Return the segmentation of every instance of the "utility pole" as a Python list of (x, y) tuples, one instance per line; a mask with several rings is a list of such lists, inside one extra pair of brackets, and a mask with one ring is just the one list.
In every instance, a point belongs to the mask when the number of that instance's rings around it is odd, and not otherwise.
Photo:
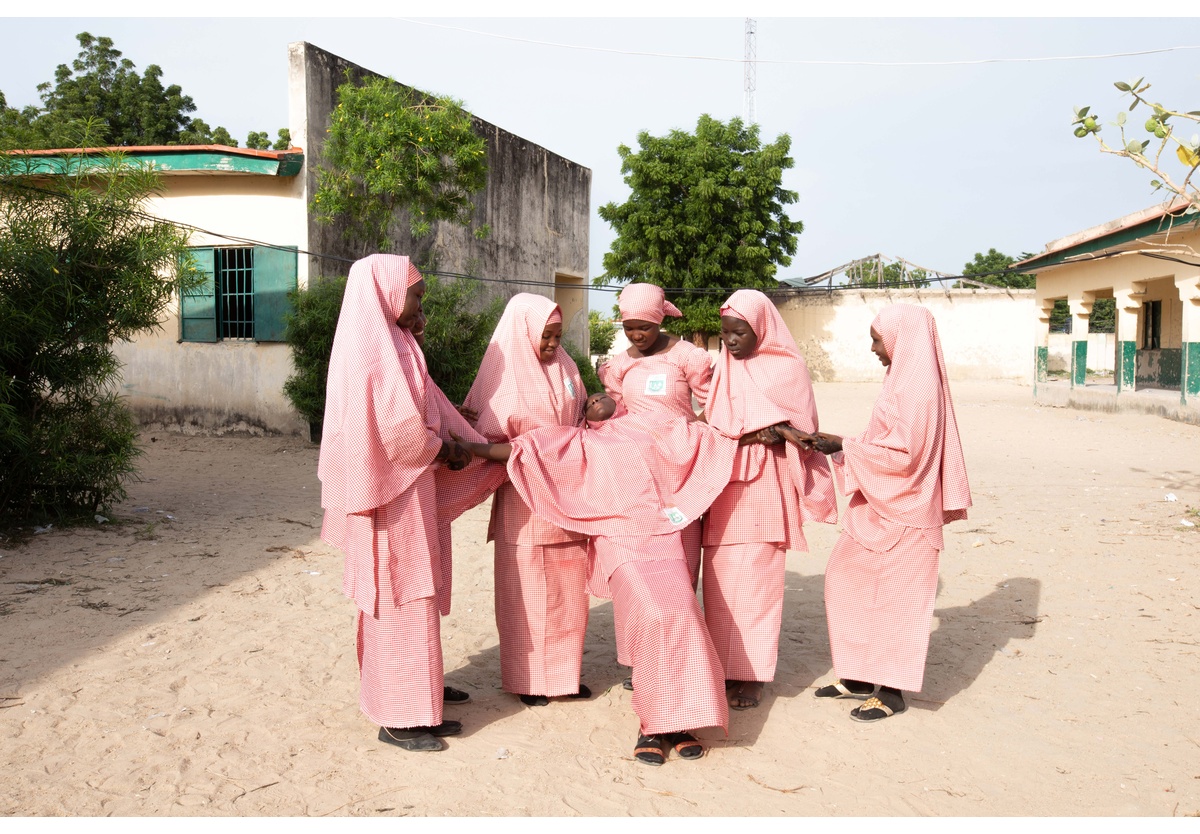
[(754, 97), (756, 86), (756, 20), (752, 18), (745, 18), (744, 64), (744, 123), (748, 126), (755, 123), (755, 114)]

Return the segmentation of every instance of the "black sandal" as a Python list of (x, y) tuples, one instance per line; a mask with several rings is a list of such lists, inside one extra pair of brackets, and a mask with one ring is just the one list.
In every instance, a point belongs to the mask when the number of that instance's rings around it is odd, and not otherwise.
[(703, 757), (705, 750), (704, 745), (688, 732), (670, 734), (668, 739), (677, 755), (682, 759), (695, 760)]
[(639, 762), (655, 767), (663, 765), (666, 760), (663, 737), (639, 734), (635, 747), (634, 756)]
[(471, 695), (467, 692), (445, 685), (443, 699), (445, 704), (457, 705), (466, 703), (471, 700)]

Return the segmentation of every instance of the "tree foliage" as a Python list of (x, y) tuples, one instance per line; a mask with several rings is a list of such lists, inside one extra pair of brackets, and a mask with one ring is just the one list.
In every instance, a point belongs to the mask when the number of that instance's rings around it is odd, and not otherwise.
[(603, 261), (606, 274), (595, 281), (640, 281), (660, 285), (684, 316), (679, 320), (667, 320), (666, 329), (699, 340), (719, 331), (719, 307), (731, 291), (738, 288), (775, 289), (777, 267), (790, 265), (802, 224), (787, 217), (784, 206), (797, 201), (797, 193), (781, 188), (783, 172), (793, 166), (789, 135), (781, 134), (772, 144), (761, 144), (758, 125), (745, 126), (737, 117), (725, 123), (702, 114), (693, 133), (675, 129), (662, 138), (639, 132), (637, 153), (624, 144), (618, 148), (625, 182), (632, 192), (626, 202), (601, 205), (599, 215), (612, 226), (617, 236)]
[(616, 337), (617, 328), (612, 319), (602, 317), (598, 311), (590, 310), (588, 316), (590, 353), (595, 356), (607, 355), (611, 349)]
[(98, 146), (134, 146), (191, 144), (217, 144), (237, 147), (237, 143), (223, 126), (212, 129), (203, 121), (188, 115), (197, 109), (192, 97), (185, 95), (179, 85), (163, 86), (163, 68), (153, 63), (142, 72), (114, 46), (113, 39), (84, 32), (76, 35), (81, 51), (71, 65), (59, 64), (53, 79), (38, 85), (41, 107), (31, 105), (22, 109), (10, 108), (0, 92), (0, 148), (44, 149), (81, 147), (83, 126), (86, 122), (89, 141)]
[(879, 258), (863, 259), (850, 266), (846, 271), (847, 283), (851, 286), (874, 287), (927, 287), (929, 283), (928, 272), (921, 268), (909, 269), (907, 262), (901, 261), (886, 264)]
[(6, 523), (89, 516), (124, 496), (123, 482), (135, 469), (137, 428), (116, 390), (120, 367), (112, 345), (157, 326), (180, 281), (186, 288), (201, 277), (186, 262), (186, 236), (176, 228), (140, 213), (144, 200), (159, 190), (157, 175), (114, 154), (88, 170), (80, 158), (63, 158), (58, 175), (29, 177), (26, 160), (18, 155), (0, 156), (0, 516)]
[[(428, 235), (434, 222), (446, 220), (469, 227), (474, 210), (471, 196), (485, 186), (487, 174), (486, 140), (474, 132), (469, 115), (458, 100), (428, 96), (389, 79), (376, 76), (356, 84), (347, 73), (347, 81), (340, 86), (317, 176), (317, 188), (311, 207), (319, 222), (345, 221), (347, 238), (367, 243), (381, 252), (390, 250), (388, 231), (397, 212), (407, 212), (413, 237)], [(478, 238), (486, 237), (489, 230), (485, 224), (474, 231)]]
[[(1164, 191), (1189, 201), (1188, 213), (1200, 212), (1200, 195), (1193, 180), (1200, 163), (1200, 133), (1192, 133), (1185, 138), (1183, 125), (1200, 123), (1200, 111), (1177, 111), (1151, 101), (1142, 95), (1152, 86), (1140, 78), (1129, 82), (1118, 81), (1113, 84), (1122, 94), (1132, 99), (1127, 111), (1119, 111), (1111, 125), (1119, 131), (1119, 145), (1111, 146), (1099, 135), (1102, 128), (1098, 117), (1089, 106), (1074, 109), (1074, 135), (1080, 138), (1094, 136), (1102, 152), (1129, 159), (1137, 166), (1148, 170), (1155, 176), (1150, 182), (1151, 189)], [(1140, 131), (1130, 120), (1129, 114), (1140, 105), (1145, 105), (1151, 112), (1140, 128), (1152, 139), (1131, 138)]]
[[(974, 259), (963, 266), (963, 275), (983, 283), (1000, 287), (1019, 288), (1035, 288), (1035, 276), (1031, 274), (1017, 273), (1011, 272), (1010, 267), (1017, 260), (991, 247), (986, 254), (975, 252)], [(1021, 260), (1032, 256), (1028, 253), (1024, 253), (1020, 256)]]

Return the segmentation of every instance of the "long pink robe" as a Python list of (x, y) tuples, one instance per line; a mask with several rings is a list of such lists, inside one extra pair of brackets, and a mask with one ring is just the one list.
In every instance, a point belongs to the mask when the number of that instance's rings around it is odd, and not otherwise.
[(927, 309), (911, 305), (894, 305), (881, 311), (872, 326), (881, 337), (891, 362), (866, 430), (856, 438), (843, 438), (843, 451), (832, 457), (840, 487), (850, 498), (841, 534), (826, 568), (825, 596), (834, 672), (840, 677), (917, 692), (922, 688), (932, 612), (936, 593), (943, 523), (965, 518), (971, 499), (959, 435), (935, 321)]
[[(563, 529), (532, 512), (509, 482), (495, 492), (487, 539), (494, 542), (495, 609), (500, 648), (502, 687), (514, 694), (557, 696), (577, 693), (588, 614), (587, 575), (587, 536)], [(539, 340), (552, 315), (562, 316), (554, 302), (542, 296), (524, 293), (512, 296), (493, 335), (480, 369), (463, 405), (478, 412), (477, 430), (491, 442), (506, 442), (541, 426), (575, 426), (581, 418), (586, 393), (574, 362), (561, 346), (552, 362), (541, 362), (538, 354)]]
[(463, 422), (429, 378), (423, 355), (410, 332), (396, 326), (408, 287), (422, 279), (407, 257), (375, 255), (356, 262), (351, 268), (330, 360), (323, 439), (318, 469), (325, 514), (320, 537), (346, 554), (342, 589), (358, 606), (357, 650), (360, 663), (360, 707), (373, 722), (388, 727), (432, 726), (441, 722), (443, 675), (438, 614), (449, 613), (451, 573), (448, 526), (455, 516), (484, 498), (503, 477), (499, 467), (471, 466), (459, 473), (445, 473), (446, 509), (439, 514), (439, 467), (433, 461), (451, 424), (467, 439), (479, 436)]
[[(836, 522), (836, 500), (828, 463), (823, 456), (786, 443), (770, 446), (754, 444), (739, 448), (732, 480), (707, 514), (704, 531), (703, 597), (706, 622), (729, 679), (745, 681), (772, 681), (777, 661), (784, 589), (784, 562), (787, 549), (808, 551), (802, 525), (804, 521)], [(807, 366), (773, 303), (759, 291), (739, 290), (730, 296), (720, 313), (744, 319), (759, 339), (753, 355), (735, 360), (723, 346), (715, 367), (706, 413), (710, 426), (736, 438), (780, 422), (810, 433), (818, 428), (817, 410)]]
[(643, 732), (650, 734), (728, 725), (728, 705), (724, 697), (723, 672), (692, 589), (679, 532), (705, 511), (728, 480), (737, 442), (701, 424), (675, 416), (651, 413), (623, 416), (585, 428), (538, 429), (514, 439), (507, 468), (514, 487), (535, 511), (558, 524), (592, 535), (593, 583), (605, 588), (624, 627), (626, 645), (634, 672), (634, 706)]

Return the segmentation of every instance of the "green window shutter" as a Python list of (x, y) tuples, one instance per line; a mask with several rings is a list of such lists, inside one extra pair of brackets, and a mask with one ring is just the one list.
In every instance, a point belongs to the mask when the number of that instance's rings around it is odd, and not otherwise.
[(215, 267), (215, 252), (213, 248), (192, 248), (190, 252), (195, 261), (197, 268), (207, 276), (203, 284), (181, 295), (180, 304), (180, 340), (190, 342), (218, 342), (216, 298), (214, 279)]
[(280, 342), (284, 340), (285, 316), (292, 308), (287, 294), (297, 288), (298, 253), (296, 248), (281, 249), (255, 245), (253, 255), (254, 326), (254, 339), (259, 342)]

